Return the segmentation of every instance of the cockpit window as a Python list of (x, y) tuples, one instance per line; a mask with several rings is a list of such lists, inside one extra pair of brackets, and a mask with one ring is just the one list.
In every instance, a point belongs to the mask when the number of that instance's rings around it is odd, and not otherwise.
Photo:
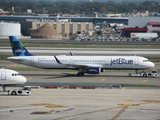
[(149, 60), (143, 60), (143, 62), (149, 62)]
[(13, 73), (12, 76), (21, 76), (21, 74), (17, 73)]

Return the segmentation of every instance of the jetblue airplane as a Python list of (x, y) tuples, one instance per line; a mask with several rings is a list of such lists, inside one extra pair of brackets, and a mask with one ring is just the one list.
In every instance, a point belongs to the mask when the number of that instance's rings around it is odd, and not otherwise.
[(142, 70), (151, 68), (155, 66), (154, 63), (153, 63), (146, 58), (145, 57), (135, 56), (76, 56), (72, 55), (68, 56), (62, 55), (64, 56), (35, 56), (30, 53), (29, 52), (19, 40), (14, 36), (9, 36), (10, 41), (14, 57), (7, 57), (7, 60), (13, 61), (13, 62), (29, 66), (46, 69), (71, 69), (78, 70), (77, 76), (83, 76), (85, 73), (90, 74), (99, 74), (105, 70), (111, 69), (116, 70), (137, 70)]
[(23, 76), (18, 73), (18, 72), (13, 70), (7, 69), (2, 68), (1, 70), (0, 68), (0, 84), (3, 88), (3, 91), (5, 91), (5, 87), (8, 86), (16, 85), (23, 84), (28, 80)]

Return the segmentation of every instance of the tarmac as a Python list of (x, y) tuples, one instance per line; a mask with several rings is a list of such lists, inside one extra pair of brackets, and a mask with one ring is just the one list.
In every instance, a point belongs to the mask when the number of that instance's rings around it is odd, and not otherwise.
[(20, 108), (28, 106), (42, 106), (44, 107), (35, 108), (31, 109), (17, 110), (13, 112), (5, 111), (7, 112), (0, 112), (0, 120), (22, 120), (20, 119), (27, 120), (156, 120), (160, 119), (160, 89), (129, 89), (125, 88), (121, 89), (79, 89), (81, 88), (73, 89), (60, 89), (62, 88), (54, 89), (50, 89), (40, 88), (38, 89), (32, 89), (32, 94), (29, 96), (0, 96), (0, 109), (7, 108)]
[[(80, 86), (75, 89), (69, 89), (68, 87), (46, 88), (41, 87), (37, 89), (32, 89), (31, 95), (27, 96), (20, 96), (0, 95), (0, 110), (7, 108), (23, 108), (12, 112), (8, 111), (4, 112), (0, 112), (0, 120), (57, 120), (156, 120), (160, 119), (160, 88), (142, 88), (138, 87), (134, 88), (130, 88), (123, 86), (125, 87), (118, 88), (116, 87), (111, 89), (108, 87), (103, 87), (92, 89), (82, 89)], [(20, 69), (26, 67), (25, 69), (30, 69), (25, 66), (12, 63), (8, 61), (1, 61), (0, 66), (6, 68), (17, 69), (22, 75), (26, 77), (28, 81), (26, 85), (37, 85), (44, 84), (48, 85), (59, 84), (64, 84), (65, 87), (67, 83), (68, 84), (92, 84), (97, 85), (99, 84), (104, 85), (112, 83), (113, 84), (130, 84), (149, 85), (153, 86), (155, 85), (160, 86), (160, 77), (156, 78), (132, 77), (128, 77), (128, 71), (124, 72), (114, 71), (106, 71), (99, 75), (87, 75), (80, 77), (76, 77), (76, 72), (68, 71), (51, 71), (47, 70), (37, 71), (33, 69), (26, 71), (21, 71)], [(154, 68), (159, 70), (160, 64), (156, 62), (156, 67)], [(25, 109), (27, 107), (35, 107), (38, 106), (37, 108)], [(19, 89), (12, 87), (9, 88), (6, 89)], [(63, 51), (57, 51), (57, 54), (61, 53)], [(159, 55), (157, 50), (155, 55)], [(78, 50), (74, 52), (78, 54)], [(146, 55), (142, 50), (142, 54)], [(114, 52), (116, 53), (118, 51), (111, 51)], [(133, 55), (136, 51), (133, 51)], [(67, 53), (70, 51), (68, 49)], [(83, 51), (85, 52), (89, 50)], [(8, 51), (5, 52), (8, 53)]]

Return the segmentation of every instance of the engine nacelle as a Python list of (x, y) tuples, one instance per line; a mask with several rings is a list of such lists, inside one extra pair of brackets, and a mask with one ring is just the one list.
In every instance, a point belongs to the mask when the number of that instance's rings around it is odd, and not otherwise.
[(99, 67), (88, 67), (88, 69), (87, 67), (85, 72), (89, 74), (99, 74), (104, 71), (103, 70), (103, 69)]

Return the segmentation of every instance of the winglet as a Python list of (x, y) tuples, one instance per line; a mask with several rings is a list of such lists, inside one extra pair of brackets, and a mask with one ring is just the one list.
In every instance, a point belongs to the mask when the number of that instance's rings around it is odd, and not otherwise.
[(57, 60), (59, 59), (54, 55), (55, 59), (58, 64), (63, 64), (59, 61), (61, 60)]
[(34, 56), (32, 54), (28, 52), (28, 51), (25, 47), (19, 40), (17, 37), (13, 36), (9, 36), (10, 41), (12, 49), (12, 51), (14, 56)]
[(71, 56), (75, 56), (74, 55), (71, 51), (70, 54)]

